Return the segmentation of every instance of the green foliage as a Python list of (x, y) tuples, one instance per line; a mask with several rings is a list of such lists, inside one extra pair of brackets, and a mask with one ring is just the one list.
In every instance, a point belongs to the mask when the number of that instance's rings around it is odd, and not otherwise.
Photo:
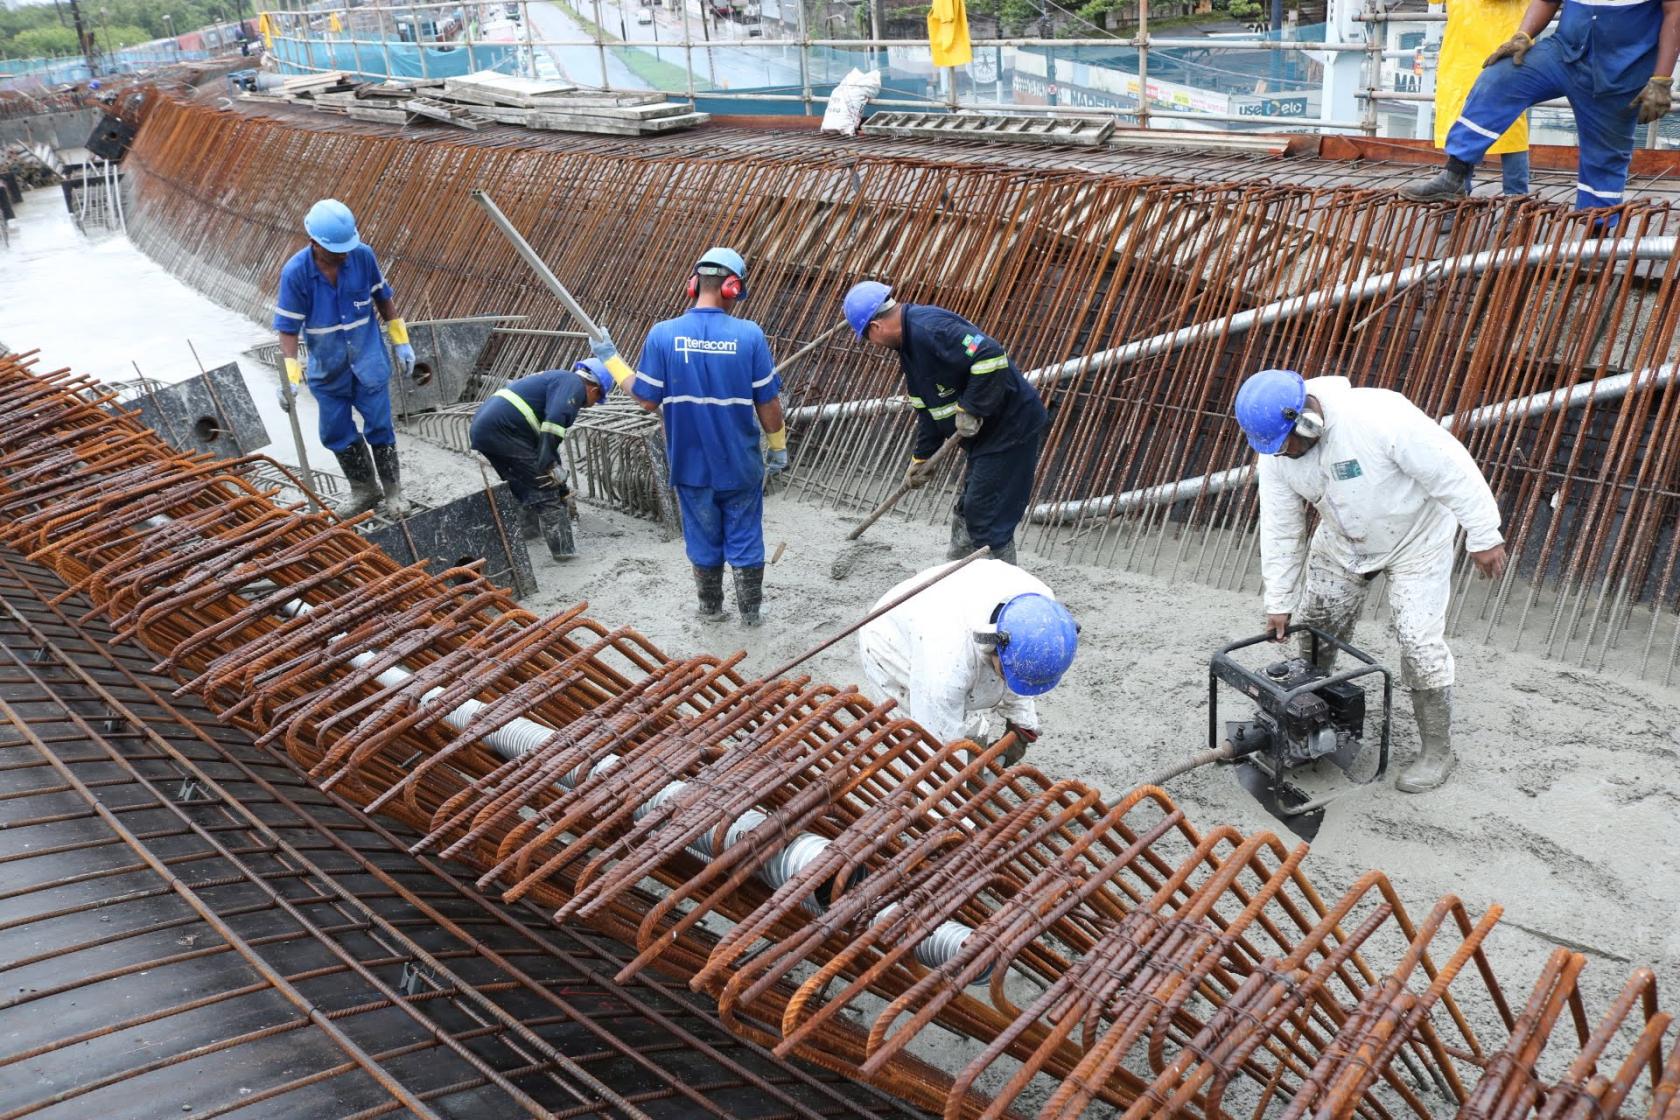
[(1254, 20), (1266, 12), (1266, 6), (1258, 0), (1228, 0), (1227, 9), (1229, 15), (1233, 18), (1246, 21)]
[(42, 57), (76, 53), (79, 47), (72, 29), (55, 26), (42, 26), (18, 32), (5, 46), (7, 53), (19, 57)]
[(1036, 0), (1000, 0), (998, 14), (999, 19), (1005, 28), (1011, 31), (1017, 31), (1041, 17), (1042, 10)]
[[(254, 0), (80, 0), (81, 13), (86, 29), (93, 33), (101, 47), (130, 45), (172, 35), (179, 35), (210, 24), (242, 18), (255, 20)], [(68, 4), (29, 4), (10, 11), (0, 10), (0, 56), (19, 57), (74, 53), (78, 50)]]

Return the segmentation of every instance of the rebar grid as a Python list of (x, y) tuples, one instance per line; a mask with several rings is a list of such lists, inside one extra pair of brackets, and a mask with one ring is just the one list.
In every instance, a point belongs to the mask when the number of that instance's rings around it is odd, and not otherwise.
[[(881, 703), (806, 679), (745, 680), (739, 656), (670, 660), (630, 628), (610, 629), (584, 616), (585, 605), (539, 620), (469, 569), (434, 576), (398, 565), (330, 518), (276, 507), (244, 478), (174, 450), (127, 418), (113, 419), (77, 394), (84, 383), (63, 373), (39, 377), (11, 358), (0, 360), (0, 543), (55, 571), (88, 610), (161, 657), (158, 668), (228, 721), (284, 752), (323, 788), (418, 831), (414, 852), (433, 851), (473, 866), (481, 888), (617, 938), (632, 953), (615, 978), (628, 983), (654, 965), (715, 998), (724, 1023), (751, 1042), (868, 1080), (913, 1103), (957, 1117), (1005, 1114), (1028, 1082), (1051, 1079), (1043, 1114), (1237, 1116), (1224, 1102), (1235, 1080), (1252, 1115), (1417, 1116), (1468, 1100), (1485, 1067), (1514, 1085), (1532, 1078), (1544, 1034), (1511, 1012), (1481, 946), (1499, 911), (1477, 916), (1449, 897), (1416, 923), (1378, 872), (1328, 904), (1299, 868), (1306, 849), (1222, 826), (1200, 834), (1161, 791), (1143, 787), (1112, 807), (1082, 784), (995, 762), (1004, 745), (941, 744)], [(1637, 999), (1621, 1000), (1567, 1082), (1535, 1085), (1537, 1098), (1618, 1101), (1646, 1065), (1655, 1077), (1668, 1028), (1647, 978), (1634, 977), (1647, 1025), (1615, 1081), (1599, 1087), (1592, 1066)], [(953, 1079), (911, 1050), (930, 1028), (978, 1039), (986, 1050)], [(491, 750), (488, 739), (518, 726), (537, 729), (519, 751)], [(1513, 1034), (1504, 1051), (1482, 1042), (1471, 1016)], [(1675, 1106), (1669, 1075), (1645, 1115), (1666, 1118)], [(1003, 1083), (995, 1097), (975, 1088), (982, 1076)]]

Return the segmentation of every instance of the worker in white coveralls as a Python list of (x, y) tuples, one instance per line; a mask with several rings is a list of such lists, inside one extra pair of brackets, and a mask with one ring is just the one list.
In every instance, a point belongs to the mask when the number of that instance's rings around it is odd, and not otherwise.
[[(1457, 527), (1464, 528), (1469, 554), (1481, 574), (1497, 579), (1507, 566), (1500, 514), (1491, 490), (1468, 452), (1449, 432), (1395, 391), (1352, 387), (1344, 376), (1305, 379), (1290, 370), (1264, 370), (1245, 380), (1237, 395), (1234, 412), (1259, 460), (1260, 536), (1267, 630), (1279, 642), (1293, 618), (1349, 640), (1371, 580), (1384, 571), (1389, 576), (1389, 601), (1401, 650), (1403, 683), (1410, 690), (1422, 750), (1395, 782), (1401, 792), (1424, 792), (1444, 783), (1455, 765), (1450, 743), (1454, 659), (1444, 637)], [(1307, 543), (1304, 500), (1317, 508), (1320, 522)]]
[[(971, 563), (863, 627), (859, 637), (862, 668), (871, 683), (938, 739), (991, 743), (1012, 730), (1017, 737), (1004, 756), (1006, 766), (1020, 761), (1027, 744), (1037, 740), (1040, 724), (1033, 698), (1054, 689), (1070, 666), (1077, 649), (1079, 626), (1047, 585), (1021, 569), (1000, 560), (982, 559)], [(939, 574), (946, 565), (921, 573), (890, 589), (876, 604), (876, 610)]]

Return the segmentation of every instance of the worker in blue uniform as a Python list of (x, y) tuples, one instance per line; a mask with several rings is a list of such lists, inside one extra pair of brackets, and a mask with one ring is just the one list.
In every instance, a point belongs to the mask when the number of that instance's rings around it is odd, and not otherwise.
[[(340, 516), (351, 516), (375, 508), (383, 498), (388, 515), (403, 516), (402, 488), (390, 400), (391, 367), (384, 340), (388, 335), (401, 375), (414, 376), (415, 357), (403, 319), (396, 312), (393, 290), (383, 275), (373, 251), (360, 240), (351, 210), (337, 199), (324, 199), (312, 205), (303, 222), (311, 242), (283, 265), (273, 325), (278, 334), (286, 377), (295, 389), (306, 377), (298, 356), (300, 331), (308, 345), (307, 380), (319, 407), (318, 432), (321, 443), (335, 455), (351, 488), (349, 498), (335, 509)], [(358, 431), (352, 411), (361, 415), (363, 430)], [(282, 389), (282, 405), (289, 406), (289, 395)]]
[(563, 562), (576, 556), (571, 517), (571, 495), (565, 481), (556, 474), (561, 444), (582, 409), (597, 404), (612, 392), (615, 382), (603, 363), (592, 357), (578, 362), (570, 369), (548, 370), (515, 380), (491, 396), (475, 413), (470, 429), (470, 446), (487, 459), (520, 504), (525, 539), (543, 537), (554, 560)]
[[(1516, 33), (1489, 56), (1446, 140), (1447, 166), (1432, 179), (1402, 191), (1403, 196), (1418, 201), (1447, 201), (1466, 194), (1470, 171), (1504, 130), (1532, 105), (1561, 96), (1567, 98), (1577, 121), (1579, 156), (1576, 209), (1611, 207), (1622, 203), (1637, 125), (1656, 121), (1671, 110), (1672, 77), (1680, 47), (1680, 0), (1532, 0)], [(1556, 31), (1540, 41), (1535, 40), (1562, 8)]]
[(860, 339), (897, 352), (918, 425), (906, 482), (917, 487), (927, 480), (920, 467), (949, 437), (962, 437), (968, 465), (954, 505), (948, 559), (956, 559), (982, 546), (989, 546), (993, 557), (1014, 564), (1016, 555), (1014, 535), (1030, 497), (1048, 414), (1039, 393), (1023, 376), (999, 342), (959, 315), (932, 305), (901, 304), (891, 298), (891, 287), (873, 280), (855, 284), (843, 298), (844, 317)]
[[(764, 479), (787, 468), (788, 460), (780, 387), (767, 340), (758, 325), (730, 313), (748, 295), (745, 260), (733, 248), (713, 247), (698, 260), (688, 280), (687, 293), (693, 305), (684, 315), (655, 324), (646, 338), (631, 383), (632, 396), (646, 409), (661, 412), (671, 482), (677, 494), (687, 554), (694, 571), (702, 619), (723, 619), (723, 569), (726, 562), (733, 572), (737, 611), (744, 626), (761, 624), (764, 556), (762, 523)], [(596, 355), (622, 386), (627, 368), (610, 337), (591, 343)]]

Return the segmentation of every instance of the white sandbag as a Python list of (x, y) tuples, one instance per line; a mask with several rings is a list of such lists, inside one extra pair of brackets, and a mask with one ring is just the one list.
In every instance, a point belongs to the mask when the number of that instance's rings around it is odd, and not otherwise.
[(853, 135), (858, 131), (866, 104), (880, 92), (882, 82), (879, 70), (872, 70), (866, 73), (853, 68), (833, 91), (828, 100), (821, 127), (822, 131)]

